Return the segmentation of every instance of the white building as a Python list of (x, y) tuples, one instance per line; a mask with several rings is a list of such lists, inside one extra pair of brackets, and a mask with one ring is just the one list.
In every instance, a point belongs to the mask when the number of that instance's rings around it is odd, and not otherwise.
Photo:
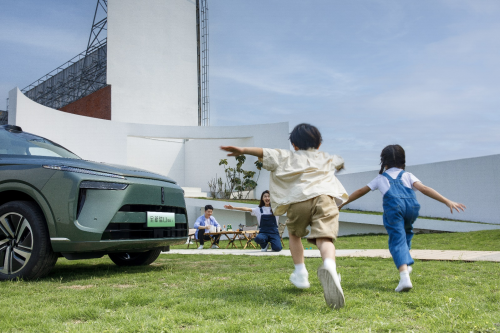
[[(288, 148), (288, 123), (230, 127), (198, 127), (197, 7), (196, 1), (176, 0), (152, 0), (139, 4), (132, 0), (108, 0), (107, 17), (107, 44), (103, 47), (106, 57), (105, 87), (56, 110), (38, 103), (28, 98), (16, 88), (9, 93), (9, 123), (21, 126), (23, 130), (43, 136), (61, 144), (78, 155), (85, 159), (133, 166), (150, 170), (174, 178), (182, 187), (192, 187), (208, 191), (208, 181), (217, 176), (223, 176), (223, 170), (218, 161), (226, 155), (219, 149), (219, 145), (267, 146)], [(264, 170), (259, 181), (257, 193), (268, 187), (268, 178)], [(49, 91), (44, 85), (55, 85), (54, 80), (63, 79), (61, 74), (38, 85)], [(257, 171), (253, 164), (254, 159), (248, 158), (244, 169)], [(32, 92), (42, 88), (32, 88)]]

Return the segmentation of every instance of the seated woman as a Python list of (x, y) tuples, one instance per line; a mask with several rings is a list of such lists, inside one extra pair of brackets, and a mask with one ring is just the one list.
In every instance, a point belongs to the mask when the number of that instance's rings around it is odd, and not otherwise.
[(251, 212), (251, 215), (256, 216), (260, 228), (258, 236), (253, 240), (261, 246), (263, 252), (267, 251), (270, 243), (271, 245), (272, 251), (278, 252), (282, 250), (282, 246), (278, 229), (279, 217), (273, 215), (272, 209), (270, 205), (270, 192), (266, 189), (261, 196), (259, 206), (255, 208), (239, 207), (234, 207), (231, 205), (225, 205), (224, 208), (237, 210)]
[(200, 242), (199, 250), (203, 249), (204, 245), (204, 241), (211, 240), (211, 237), (214, 238), (214, 245), (212, 245), (213, 250), (218, 248), (220, 236), (213, 236), (205, 235), (206, 231), (208, 233), (211, 226), (220, 227), (219, 223), (216, 220), (212, 215), (213, 211), (213, 206), (209, 205), (205, 205), (205, 214), (198, 217), (193, 227), (197, 230), (195, 234), (195, 238)]

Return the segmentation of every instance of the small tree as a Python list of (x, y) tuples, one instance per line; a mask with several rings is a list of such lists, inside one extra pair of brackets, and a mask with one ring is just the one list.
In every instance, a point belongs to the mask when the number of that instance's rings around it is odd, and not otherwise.
[(216, 175), (217, 176), (208, 182), (208, 183), (210, 195), (214, 199), (219, 197), (221, 192), (222, 192), (222, 183), (223, 185), (222, 179)]
[[(236, 197), (242, 200), (244, 191), (248, 191), (246, 198), (248, 197), (250, 191), (256, 188), (257, 184), (253, 179), (256, 173), (255, 171), (245, 171), (242, 167), (247, 158), (243, 155), (235, 157), (237, 162), (236, 167), (229, 167), (227, 159), (221, 159), (218, 166), (223, 165), (226, 180), (224, 183), (221, 178), (217, 179), (217, 177), (208, 183), (211, 193), (214, 193), (224, 199), (230, 199), (233, 192), (236, 192)], [(262, 162), (257, 161), (255, 164), (259, 171), (259, 177), (262, 164)], [(218, 194), (217, 192), (214, 188), (218, 188)]]

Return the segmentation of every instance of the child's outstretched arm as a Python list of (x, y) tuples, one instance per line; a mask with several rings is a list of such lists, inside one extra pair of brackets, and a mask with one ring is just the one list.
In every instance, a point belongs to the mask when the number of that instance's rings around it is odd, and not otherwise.
[(356, 200), (365, 195), (372, 190), (369, 188), (371, 187), (365, 186), (364, 187), (359, 189), (355, 191), (350, 195), (349, 194), (349, 199), (344, 203), (338, 207), (340, 209), (347, 204)]
[(261, 158), (263, 157), (263, 150), (262, 148), (254, 147), (245, 147), (225, 146), (221, 146), (220, 149), (231, 153), (226, 156), (229, 156), (251, 155)]
[(427, 186), (426, 186), (420, 182), (416, 182), (412, 185), (422, 193), (427, 196), (443, 203), (450, 208), (451, 213), (453, 213), (453, 209), (455, 209), (459, 213), (461, 209), (463, 212), (466, 207), (466, 206), (460, 203), (457, 203), (450, 200), (446, 198), (433, 189)]

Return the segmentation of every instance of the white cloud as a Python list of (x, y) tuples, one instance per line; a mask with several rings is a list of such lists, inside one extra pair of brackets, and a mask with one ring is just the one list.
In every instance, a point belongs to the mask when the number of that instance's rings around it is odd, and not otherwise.
[(55, 53), (60, 52), (75, 55), (86, 49), (86, 41), (85, 37), (70, 29), (65, 30), (32, 24), (32, 23), (13, 20), (3, 21), (0, 31), (0, 42), (4, 44), (7, 43), (22, 45), (34, 49), (41, 49)]

